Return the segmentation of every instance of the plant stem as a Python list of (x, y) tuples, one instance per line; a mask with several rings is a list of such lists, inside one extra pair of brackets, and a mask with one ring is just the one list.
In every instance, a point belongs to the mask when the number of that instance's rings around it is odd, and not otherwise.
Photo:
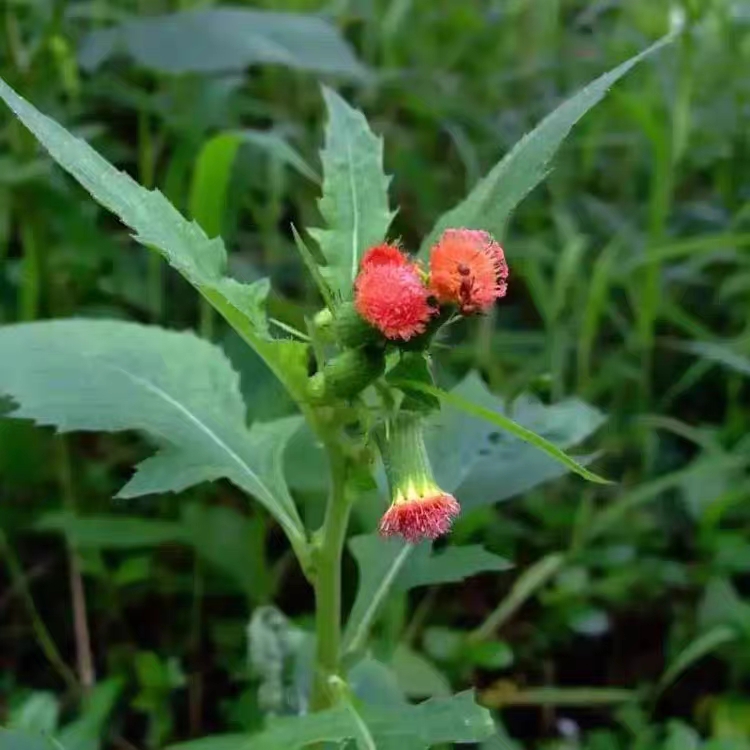
[(32, 216), (22, 214), (20, 218), (22, 224), (20, 230), (23, 253), (23, 272), (19, 310), (19, 320), (24, 321), (33, 321), (38, 317), (39, 311), (41, 280), (41, 269), (39, 248)]
[(316, 629), (316, 650), (314, 683), (311, 703), (313, 710), (321, 710), (330, 706), (335, 702), (335, 695), (332, 689), (332, 678), (338, 674), (341, 636), (341, 561), (351, 505), (346, 490), (347, 461), (338, 447), (329, 445), (329, 453), (332, 471), (332, 488), (327, 507), (324, 523), (321, 530), (315, 563)]
[(75, 674), (65, 662), (58, 649), (37, 608), (27, 583), (24, 571), (2, 528), (0, 526), (0, 556), (5, 558), (12, 584), (23, 600), (39, 645), (50, 664), (70, 689), (77, 692), (79, 688), (77, 679)]
[[(77, 668), (79, 680), (84, 690), (90, 690), (94, 685), (96, 680), (88, 617), (87, 601), (81, 568), (81, 562), (77, 550), (68, 542), (69, 575), (76, 651)], [(58, 478), (64, 506), (71, 513), (76, 513), (76, 505), (71, 460), (65, 436), (59, 434), (56, 438), (57, 466)]]

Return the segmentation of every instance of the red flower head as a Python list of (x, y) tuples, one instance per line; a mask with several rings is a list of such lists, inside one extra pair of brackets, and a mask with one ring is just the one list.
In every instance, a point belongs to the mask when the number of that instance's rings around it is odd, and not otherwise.
[(387, 338), (407, 340), (425, 331), (426, 323), (436, 310), (428, 301), (429, 291), (424, 284), (418, 268), (395, 246), (381, 245), (370, 249), (363, 258), (362, 268), (355, 282), (355, 306), (358, 313)]
[(432, 292), (440, 302), (455, 304), (465, 316), (489, 309), (495, 301), (506, 294), (507, 288), (508, 268), (502, 247), (488, 233), (481, 230), (459, 229), (447, 229), (432, 249), (430, 261), (430, 283)]
[(367, 249), (361, 261), (361, 268), (364, 269), (375, 266), (389, 265), (392, 266), (408, 266), (411, 262), (407, 256), (402, 252), (398, 246), (392, 244), (384, 243)]
[(383, 537), (400, 536), (413, 545), (426, 539), (434, 539), (449, 532), (453, 520), (460, 512), (460, 505), (453, 496), (441, 490), (434, 480), (423, 438), (421, 421), (417, 416), (402, 413), (389, 426), (389, 430), (380, 432), (378, 440), (392, 495), (392, 503), (379, 523), (379, 532)]
[(397, 535), (402, 537), (408, 542), (414, 544), (426, 539), (434, 539), (449, 532), (453, 520), (460, 512), (460, 506), (454, 497), (441, 491), (436, 485), (419, 487), (411, 485), (405, 494), (400, 494), (394, 497), (393, 502), (380, 521), (379, 528), (380, 534), (385, 537)]

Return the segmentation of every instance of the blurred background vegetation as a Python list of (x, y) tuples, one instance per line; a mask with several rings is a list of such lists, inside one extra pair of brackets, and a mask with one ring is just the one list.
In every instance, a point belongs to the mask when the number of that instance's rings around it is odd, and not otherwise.
[[(507, 400), (561, 403), (556, 430), (572, 445), (601, 425), (587, 443), (598, 470), (618, 482), (607, 488), (564, 477), (540, 486), (533, 461), (503, 489), (474, 476), (466, 493), (504, 502), (473, 508), (457, 524), (456, 538), (478, 542), (515, 563), (513, 570), (404, 595), (389, 608), (379, 636), (399, 646), (394, 662), (404, 691), (419, 698), (474, 686), (509, 734), (486, 747), (606, 750), (737, 750), (750, 747), (750, 311), (750, 9), (747, 0), (339, 0), (282, 0), (237, 4), (233, 8), (304, 14), (294, 19), (218, 12), (219, 4), (189, 0), (5, 0), (0, 11), (0, 77), (148, 187), (156, 187), (230, 247), (232, 272), (243, 280), (271, 274), (273, 316), (292, 325), (319, 304), (295, 252), (290, 226), (316, 226), (323, 113), (319, 81), (338, 88), (384, 137), (386, 171), (394, 175), (395, 232), (410, 249), (522, 135), (578, 88), (663, 35), (678, 15), (686, 28), (676, 43), (632, 72), (574, 129), (547, 181), (522, 204), (503, 239), (511, 269), (510, 293), (492, 315), (466, 325), (437, 355), (450, 380), (477, 368), (492, 391)], [(259, 673), (247, 665), (247, 621), (266, 628), (271, 600), (301, 628), (309, 623), (313, 598), (268, 517), (226, 484), (128, 502), (111, 499), (147, 448), (134, 436), (77, 434), (63, 439), (25, 423), (0, 420), (0, 724), (57, 731), (67, 748), (151, 748), (212, 731), (253, 729), (260, 722)], [(240, 372), (253, 419), (270, 419), (291, 409), (259, 362), (223, 329), (176, 274), (135, 246), (124, 230), (42, 154), (29, 134), (5, 110), (0, 117), (0, 323), (66, 316), (113, 316), (179, 328), (192, 327), (222, 343)], [(308, 513), (319, 513), (320, 488), (303, 447), (288, 457), (291, 481)], [(477, 636), (468, 652), (459, 636), (493, 613), (490, 642)], [(357, 573), (349, 564), (346, 581), (350, 602)], [(198, 9), (205, 15), (149, 19)]]

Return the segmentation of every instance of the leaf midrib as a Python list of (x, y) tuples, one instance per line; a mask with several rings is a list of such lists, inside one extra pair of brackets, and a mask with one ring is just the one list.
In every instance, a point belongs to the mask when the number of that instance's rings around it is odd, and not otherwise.
[[(228, 454), (233, 461), (239, 466), (241, 470), (254, 480), (265, 495), (266, 501), (283, 507), (265, 483), (239, 455), (218, 435), (178, 400), (160, 386), (117, 365), (101, 362), (104, 366), (121, 373), (132, 382), (160, 398), (185, 417), (212, 441)], [(285, 511), (288, 522), (292, 523)]]
[(359, 224), (358, 193), (354, 176), (352, 146), (349, 132), (345, 132), (345, 136), (347, 156), (347, 164), (348, 178), (350, 189), (352, 196), (353, 221), (352, 232), (352, 239), (351, 282), (355, 280), (358, 263), (358, 246)]

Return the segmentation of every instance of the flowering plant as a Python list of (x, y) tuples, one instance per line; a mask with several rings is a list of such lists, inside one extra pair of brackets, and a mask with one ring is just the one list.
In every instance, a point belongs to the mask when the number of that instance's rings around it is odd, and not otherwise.
[[(296, 702), (298, 717), (271, 722), (266, 732), (253, 739), (252, 747), (300, 747), (313, 742), (354, 740), (359, 748), (390, 746), (422, 748), (440, 743), (480, 741), (494, 732), (489, 714), (468, 694), (386, 709), (361, 702), (351, 679), (387, 595), (399, 580), (435, 584), (505, 567), (502, 560), (476, 547), (448, 547), (430, 573), (430, 541), (448, 533), (460, 510), (460, 482), (437, 480), (447, 471), (430, 460), (427, 429), (444, 410), (459, 410), (543, 451), (562, 467), (593, 481), (604, 481), (565, 454), (558, 446), (511, 419), (485, 389), (482, 404), (439, 387), (430, 350), (453, 321), (486, 313), (508, 290), (508, 265), (500, 239), (512, 208), (545, 176), (548, 162), (575, 122), (606, 93), (609, 86), (663, 41), (593, 82), (553, 113), (500, 162), (460, 204), (444, 215), (414, 255), (387, 238), (392, 219), (382, 161), (382, 145), (361, 114), (330, 89), (323, 90), (328, 112), (320, 211), (326, 227), (308, 231), (319, 247), (316, 253), (294, 229), (295, 242), (323, 300), (322, 310), (305, 312), (305, 332), (283, 323), (284, 336), (275, 335), (265, 310), (269, 282), (242, 283), (226, 274), (227, 252), (220, 238), (208, 238), (200, 225), (183, 218), (161, 193), (144, 189), (0, 81), (0, 95), (63, 168), (128, 227), (137, 241), (158, 253), (179, 272), (263, 360), (297, 406), (297, 414), (276, 421), (246, 424), (237, 376), (220, 348), (193, 335), (128, 322), (77, 319), (6, 326), (0, 330), (0, 391), (17, 405), (12, 415), (64, 430), (139, 430), (157, 442), (158, 452), (139, 465), (119, 496), (180, 491), (197, 483), (226, 478), (262, 504), (280, 526), (316, 596), (316, 622), (311, 683)], [(289, 486), (283, 463), (285, 448), (304, 422), (327, 459), (330, 490), (321, 527), (308, 529)], [(381, 519), (349, 544), (360, 566), (359, 591), (344, 628), (342, 621), (342, 561), (352, 510), (364, 503), (379, 502)], [(382, 465), (391, 503), (373, 500)], [(466, 448), (460, 434), (450, 449), (460, 457)], [(423, 565), (410, 571), (410, 559)]]

